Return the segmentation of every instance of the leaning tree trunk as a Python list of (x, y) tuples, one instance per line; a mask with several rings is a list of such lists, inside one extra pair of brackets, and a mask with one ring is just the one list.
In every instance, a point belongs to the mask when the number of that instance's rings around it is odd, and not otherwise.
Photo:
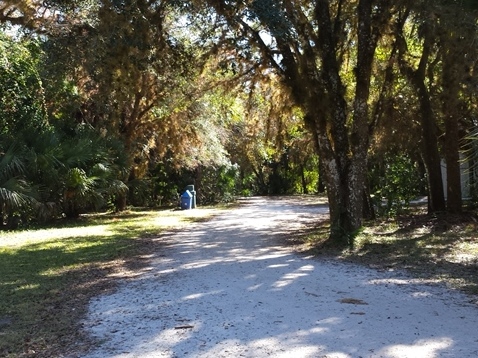
[(421, 144), (422, 158), (426, 169), (428, 181), (428, 191), (429, 195), (428, 202), (428, 209), (430, 213), (441, 211), (445, 211), (446, 207), (443, 185), (443, 181), (441, 169), (441, 161), (438, 146), (437, 126), (433, 114), (430, 97), (423, 81), (419, 85), (420, 109), (420, 120), (422, 131), (422, 140)]
[(417, 95), (419, 102), (420, 121), (422, 133), (421, 147), (422, 159), (424, 163), (427, 174), (428, 184), (428, 212), (444, 211), (446, 209), (441, 168), (441, 160), (438, 147), (438, 131), (430, 98), (430, 94), (427, 88), (425, 79), (428, 62), (433, 44), (433, 35), (429, 26), (424, 26), (424, 40), (422, 52), (417, 70), (413, 68), (405, 59), (405, 55), (407, 51), (403, 34), (397, 34), (397, 40), (400, 41), (400, 48), (399, 67), (401, 72), (413, 87)]

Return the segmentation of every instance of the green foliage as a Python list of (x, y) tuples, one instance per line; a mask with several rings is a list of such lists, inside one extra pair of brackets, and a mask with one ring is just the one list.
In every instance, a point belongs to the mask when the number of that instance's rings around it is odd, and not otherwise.
[(478, 205), (478, 127), (474, 128), (464, 139), (466, 149), (463, 154), (464, 154), (463, 161), (467, 163), (468, 168), (463, 175), (467, 175), (469, 180), (470, 198), (474, 206)]
[(19, 216), (29, 211), (30, 208), (38, 205), (37, 196), (32, 186), (26, 179), (26, 158), (25, 153), (19, 145), (14, 143), (5, 148), (5, 152), (2, 153), (1, 140), (0, 143), (0, 228), (5, 221), (7, 228), (12, 229), (17, 227), (19, 223)]
[[(9, 228), (14, 228), (20, 224), (27, 225), (33, 221), (51, 219), (64, 213), (67, 217), (76, 217), (82, 212), (103, 207), (116, 195), (126, 193), (127, 187), (117, 179), (124, 173), (123, 145), (112, 138), (106, 138), (89, 126), (77, 126), (73, 123), (64, 121), (57, 127), (50, 126), (44, 117), (39, 120), (36, 116), (24, 117), (20, 116), (22, 125), (4, 126), (0, 138), (0, 227), (5, 224)], [(21, 92), (18, 97), (23, 98)]]
[(200, 169), (200, 177), (197, 183), (197, 201), (203, 205), (221, 203), (225, 203), (233, 201), (238, 193), (237, 190), (239, 175), (239, 169), (237, 165), (225, 165), (218, 168), (206, 167)]
[(39, 76), (38, 65), (39, 50), (35, 43), (26, 41), (15, 40), (0, 32), (0, 228), (5, 222), (8, 228), (15, 228), (21, 220), (25, 221), (32, 210), (37, 209), (39, 196), (35, 186), (39, 185), (30, 180), (30, 163), (32, 156), (31, 142), (36, 136), (47, 128), (47, 119), (43, 86)]
[(257, 19), (263, 23), (267, 24), (269, 30), (273, 36), (283, 38), (287, 38), (291, 36), (292, 28), (292, 24), (288, 20), (285, 12), (281, 10), (276, 0), (256, 0), (252, 2), (251, 9), (251, 20)]
[(155, 205), (153, 198), (152, 185), (150, 178), (146, 178), (142, 179), (135, 179), (128, 182), (128, 188), (129, 196), (128, 194), (129, 203), (134, 206), (141, 207), (154, 207)]
[(47, 120), (43, 85), (38, 70), (38, 46), (33, 42), (15, 40), (0, 32), (0, 135), (6, 135), (11, 138), (15, 138), (25, 131), (38, 128), (46, 125)]
[(80, 213), (90, 210), (97, 210), (104, 207), (118, 195), (124, 195), (128, 190), (127, 186), (119, 180), (124, 170), (124, 162), (121, 158), (122, 145), (111, 139), (104, 138), (91, 127), (85, 126), (79, 126), (73, 134), (63, 136), (59, 152), (57, 174), (61, 184), (63, 198), (58, 198), (62, 203), (65, 214), (69, 217), (77, 217)]
[(289, 157), (287, 151), (276, 161), (269, 161), (267, 164), (270, 170), (267, 180), (268, 191), (269, 190), (268, 194), (275, 195), (293, 194), (295, 190), (295, 182), (293, 173), (290, 167)]
[(414, 162), (406, 154), (387, 154), (381, 163), (370, 171), (370, 180), (373, 184), (372, 188), (373, 196), (377, 211), (379, 215), (395, 215), (403, 212), (409, 205), (411, 200), (415, 198), (420, 193), (420, 189), (422, 182)]

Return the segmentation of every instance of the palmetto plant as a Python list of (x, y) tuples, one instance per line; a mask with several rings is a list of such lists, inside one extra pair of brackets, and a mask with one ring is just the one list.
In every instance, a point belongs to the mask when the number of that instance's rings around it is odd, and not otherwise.
[(83, 169), (79, 168), (72, 168), (67, 171), (67, 173), (65, 177), (64, 206), (65, 213), (67, 217), (78, 217), (81, 210), (88, 206), (88, 204), (100, 201), (100, 196), (95, 190), (95, 178), (89, 177)]
[(50, 130), (27, 132), (17, 141), (0, 137), (0, 224), (14, 227), (21, 217), (24, 223), (34, 220), (46, 220), (63, 215), (72, 218), (78, 217), (81, 213), (102, 208), (117, 195), (125, 195), (128, 189), (126, 185), (118, 179), (123, 173), (120, 149), (109, 140), (102, 138), (93, 130), (81, 128), (73, 134), (65, 135), (58, 129), (50, 128)]
[(462, 159), (463, 162), (466, 163), (468, 168), (465, 172), (466, 175), (468, 175), (470, 188), (470, 194), (471, 198), (475, 203), (478, 202), (478, 126), (475, 126), (470, 132), (464, 139), (465, 149), (463, 153), (464, 157)]
[(0, 225), (7, 224), (7, 227), (11, 227), (16, 226), (18, 219), (23, 212), (37, 205), (38, 205), (37, 196), (30, 183), (26, 180), (25, 171), (25, 153), (18, 144), (13, 143), (3, 152), (0, 146)]
[(60, 161), (61, 165), (58, 170), (63, 190), (62, 200), (64, 213), (68, 217), (77, 217), (82, 211), (102, 208), (113, 198), (117, 195), (124, 195), (128, 189), (126, 185), (118, 179), (124, 170), (122, 162), (118, 159), (120, 150), (116, 147), (114, 142), (103, 138), (91, 128), (81, 126), (73, 137), (64, 138), (61, 144), (61, 156)]

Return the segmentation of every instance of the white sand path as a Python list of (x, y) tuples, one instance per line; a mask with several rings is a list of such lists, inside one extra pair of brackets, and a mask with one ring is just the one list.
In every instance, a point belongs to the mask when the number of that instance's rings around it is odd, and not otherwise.
[(152, 261), (151, 269), (133, 280), (125, 281), (115, 293), (92, 299), (85, 327), (102, 343), (88, 354), (87, 358), (176, 357), (212, 358), (227, 357), (311, 357), (357, 358), (361, 357), (412, 358), (450, 357), (465, 358), (478, 357), (478, 307), (468, 304), (466, 296), (440, 286), (424, 285), (398, 272), (380, 272), (355, 265), (303, 256), (279, 245), (273, 234), (312, 222), (328, 211), (326, 207), (303, 200), (253, 198), (245, 205), (207, 222), (193, 224), (188, 229), (168, 236), (169, 245)]

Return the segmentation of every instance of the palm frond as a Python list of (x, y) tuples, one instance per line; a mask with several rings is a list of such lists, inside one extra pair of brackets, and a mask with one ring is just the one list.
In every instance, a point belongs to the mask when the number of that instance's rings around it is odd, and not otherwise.
[(9, 211), (14, 210), (18, 210), (36, 203), (37, 202), (36, 198), (32, 194), (31, 187), (23, 180), (15, 178), (11, 178), (5, 182), (0, 184), (0, 204), (3, 204)]
[(108, 182), (108, 187), (107, 185), (106, 191), (108, 195), (125, 195), (129, 191), (129, 187), (122, 181), (118, 180), (115, 179)]
[(464, 138), (466, 150), (462, 151), (463, 157), (462, 161), (467, 162), (469, 166), (467, 171), (473, 171), (478, 170), (478, 127), (475, 128)]
[(25, 172), (25, 167), (24, 158), (22, 157), (21, 148), (19, 144), (13, 143), (7, 150), (0, 158), (0, 183), (7, 180), (12, 177), (23, 175)]

